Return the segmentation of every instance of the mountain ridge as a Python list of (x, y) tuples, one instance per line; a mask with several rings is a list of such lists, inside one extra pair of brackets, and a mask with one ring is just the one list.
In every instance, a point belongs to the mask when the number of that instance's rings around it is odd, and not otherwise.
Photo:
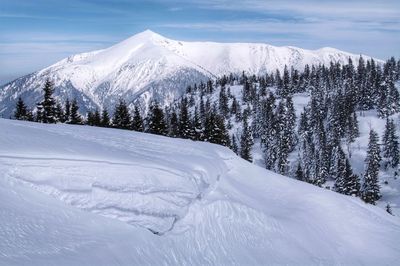
[(290, 46), (277, 47), (264, 43), (228, 43), (206, 42), (186, 42), (167, 38), (150, 30), (146, 30), (108, 48), (69, 56), (46, 68), (20, 78), (0, 87), (0, 115), (7, 117), (11, 116), (18, 96), (29, 98), (26, 102), (32, 109), (41, 97), (41, 89), (46, 78), (50, 78), (55, 84), (55, 94), (62, 102), (67, 98), (77, 98), (82, 112), (104, 107), (111, 109), (119, 98), (123, 98), (129, 103), (138, 102), (145, 106), (151, 99), (155, 99), (166, 105), (182, 94), (188, 85), (226, 74), (233, 73), (238, 74), (244, 71), (248, 73), (257, 75), (283, 69), (285, 65), (297, 69), (301, 69), (307, 64), (311, 65), (326, 64), (333, 62), (345, 63), (350, 57), (356, 63), (359, 56), (328, 47), (321, 48), (316, 50), (308, 50)]

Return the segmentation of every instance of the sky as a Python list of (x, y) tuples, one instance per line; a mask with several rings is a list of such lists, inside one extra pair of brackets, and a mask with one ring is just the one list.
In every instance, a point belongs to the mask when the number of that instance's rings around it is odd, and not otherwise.
[(105, 48), (147, 29), (151, 30), (169, 38), (186, 41), (251, 42), (261, 42), (279, 46), (289, 45), (309, 49), (317, 49), (323, 47), (331, 47), (358, 54), (364, 54), (383, 59), (393, 56), (400, 59), (400, 0), (283, 0), (279, 1), (257, 0), (84, 0), (0, 0), (0, 85), (24, 75), (39, 70), (73, 54)]

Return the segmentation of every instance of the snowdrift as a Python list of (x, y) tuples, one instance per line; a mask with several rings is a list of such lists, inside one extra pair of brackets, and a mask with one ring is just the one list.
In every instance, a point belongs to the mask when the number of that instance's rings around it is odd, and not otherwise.
[(365, 204), (357, 198), (348, 197), (278, 175), (242, 160), (229, 150), (216, 145), (119, 130), (67, 125), (48, 125), (0, 119), (0, 265), (39, 265), (53, 264), (62, 265), (153, 265), (168, 264), (191, 265), (224, 264), (255, 265), (264, 264), (285, 264), (308, 265), (312, 264), (393, 265), (400, 259), (400, 220), (377, 207)]

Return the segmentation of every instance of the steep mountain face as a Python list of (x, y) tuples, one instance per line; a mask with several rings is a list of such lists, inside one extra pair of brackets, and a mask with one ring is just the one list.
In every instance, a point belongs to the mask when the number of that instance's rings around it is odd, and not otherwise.
[(297, 69), (301, 69), (307, 64), (328, 64), (332, 61), (343, 63), (350, 57), (354, 62), (358, 62), (358, 56), (330, 48), (324, 48), (312, 51), (293, 47), (275, 47), (267, 44), (243, 43), (185, 42), (168, 39), (151, 31), (147, 30), (109, 48), (92, 52), (71, 56), (49, 67), (29, 75), (20, 78), (0, 88), (0, 116), (9, 117), (12, 113), (18, 96), (22, 97), (31, 108), (41, 99), (42, 87), (46, 79), (50, 78), (55, 84), (55, 93), (62, 102), (67, 98), (76, 98), (82, 112), (99, 107), (111, 108), (120, 97), (131, 103), (138, 101), (145, 104), (153, 98), (164, 104), (168, 104), (183, 92), (188, 85), (225, 74), (246, 72), (252, 74), (261, 74), (278, 69), (282, 70), (285, 65), (292, 66)]

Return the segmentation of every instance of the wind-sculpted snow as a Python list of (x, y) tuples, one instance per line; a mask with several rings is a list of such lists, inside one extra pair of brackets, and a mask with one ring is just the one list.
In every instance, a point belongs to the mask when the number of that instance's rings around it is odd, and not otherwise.
[(244, 161), (226, 148), (211, 144), (175, 139), (128, 131), (67, 125), (49, 125), (0, 119), (0, 265), (222, 265), (264, 265), (268, 264), (305, 265), (347, 264), (352, 265), (395, 265), (400, 257), (400, 220), (377, 207), (365, 204), (357, 198), (348, 197), (278, 175)]
[(294, 47), (277, 47), (260, 43), (225, 43), (203, 42), (186, 42), (169, 39), (147, 30), (106, 49), (71, 56), (46, 68), (16, 80), (0, 88), (0, 115), (7, 117), (11, 116), (18, 96), (22, 96), (30, 108), (41, 100), (41, 89), (46, 79), (50, 78), (55, 84), (55, 94), (61, 102), (69, 98), (77, 98), (82, 112), (99, 107), (113, 108), (118, 99), (122, 97), (129, 103), (134, 102), (147, 103), (153, 98), (164, 104), (168, 104), (181, 95), (188, 86), (214, 77), (232, 73), (239, 74), (245, 71), (249, 74), (259, 75), (274, 71), (278, 69), (282, 71), (285, 65), (302, 71), (306, 64), (313, 65), (323, 64), (328, 65), (332, 62), (347, 63), (350, 57), (356, 65), (360, 56), (329, 48), (325, 48), (312, 51)]

